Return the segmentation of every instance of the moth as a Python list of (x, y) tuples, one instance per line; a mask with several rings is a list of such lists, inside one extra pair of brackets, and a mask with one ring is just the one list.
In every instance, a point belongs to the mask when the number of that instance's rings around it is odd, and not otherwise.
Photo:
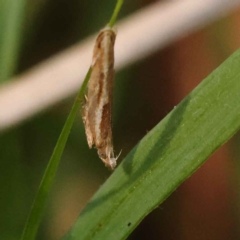
[(85, 103), (83, 107), (83, 120), (88, 144), (90, 149), (94, 144), (97, 149), (99, 156), (106, 166), (112, 170), (116, 167), (116, 161), (118, 157), (114, 157), (112, 133), (112, 112), (113, 92), (114, 70), (114, 47), (116, 35), (113, 29), (106, 27), (98, 33), (93, 52), (92, 62), (91, 66), (92, 70), (91, 75), (89, 80), (85, 97)]

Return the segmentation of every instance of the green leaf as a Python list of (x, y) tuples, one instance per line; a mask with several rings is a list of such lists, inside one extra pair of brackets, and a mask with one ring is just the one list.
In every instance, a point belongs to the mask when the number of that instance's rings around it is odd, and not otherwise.
[(26, 0), (0, 0), (0, 59), (0, 82), (5, 81), (12, 76), (16, 69), (17, 65), (20, 48), (22, 37), (23, 24), (24, 16), (26, 5)]
[[(52, 185), (54, 177), (55, 177), (60, 161), (63, 152), (71, 129), (75, 118), (79, 109), (84, 96), (85, 91), (92, 72), (92, 68), (90, 67), (87, 73), (83, 83), (79, 91), (72, 108), (70, 113), (65, 123), (52, 154), (47, 167), (45, 171), (38, 190), (36, 197), (34, 201), (26, 223), (20, 240), (31, 240), (35, 239), (39, 226), (44, 210), (48, 194)], [(117, 0), (116, 5), (111, 18), (108, 25), (111, 27), (115, 24), (116, 19), (123, 3), (123, 0)]]
[(39, 226), (43, 213), (47, 198), (49, 192), (54, 178), (59, 165), (62, 154), (64, 149), (71, 129), (75, 118), (79, 110), (81, 102), (83, 98), (87, 83), (90, 77), (92, 69), (90, 67), (88, 72), (76, 98), (70, 113), (66, 121), (53, 152), (40, 184), (36, 197), (34, 201), (24, 229), (20, 240), (31, 240), (35, 239)]
[(110, 20), (108, 24), (111, 29), (113, 27), (115, 23), (121, 8), (124, 1), (125, 0), (118, 0), (112, 15)]
[(234, 134), (240, 128), (240, 51), (236, 51), (231, 57), (212, 73), (160, 122), (155, 128), (151, 130), (129, 154), (105, 183), (94, 196), (80, 215), (75, 224), (63, 240), (116, 240), (125, 239), (141, 221), (141, 220), (161, 203), (186, 179), (203, 164), (208, 157)]

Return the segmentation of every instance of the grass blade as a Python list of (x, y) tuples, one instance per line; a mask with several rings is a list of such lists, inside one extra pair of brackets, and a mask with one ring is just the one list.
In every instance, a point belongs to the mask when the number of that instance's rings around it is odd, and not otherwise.
[[(64, 149), (71, 129), (76, 115), (79, 110), (81, 102), (84, 97), (85, 90), (90, 77), (92, 69), (90, 67), (83, 83), (81, 87), (74, 103), (71, 111), (63, 128), (52, 155), (49, 161), (48, 165), (41, 182), (35, 199), (33, 204), (21, 238), (21, 240), (31, 240), (35, 239), (39, 226), (44, 209), (46, 202), (47, 197), (51, 187)], [(112, 27), (115, 23), (118, 14), (120, 10), (124, 0), (118, 0), (117, 2), (110, 21), (108, 25)]]
[(118, 0), (115, 8), (110, 20), (108, 24), (110, 28), (111, 26), (111, 28), (113, 27), (115, 23), (120, 10), (124, 1), (125, 0)]
[(1, 25), (0, 42), (0, 82), (5, 81), (12, 76), (15, 71), (17, 66), (19, 50), (20, 50), (22, 30), (24, 16), (26, 5), (26, 0), (22, 0), (14, 1), (16, 0), (0, 1), (0, 6), (1, 20), (0, 27)]
[(85, 89), (91, 73), (91, 67), (87, 74), (83, 84), (74, 103), (74, 104), (65, 124), (55, 147), (41, 182), (35, 199), (29, 216), (22, 235), (21, 240), (28, 240), (35, 239), (37, 232), (41, 219), (46, 202), (47, 197), (49, 192), (59, 164), (62, 154), (72, 126), (77, 113), (79, 112), (79, 108), (81, 103), (81, 99), (83, 98)]
[(64, 240), (116, 240), (125, 239), (148, 213), (149, 213), (161, 203), (186, 179), (217, 149), (233, 135), (240, 127), (240, 74), (239, 70), (240, 56), (240, 49), (212, 73), (157, 125), (155, 128), (150, 131), (130, 153), (95, 195), (80, 215), (75, 224), (66, 236), (63, 237)]

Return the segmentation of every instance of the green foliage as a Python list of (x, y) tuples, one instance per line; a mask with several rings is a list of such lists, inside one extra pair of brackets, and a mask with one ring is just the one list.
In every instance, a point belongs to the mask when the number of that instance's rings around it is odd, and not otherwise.
[(128, 155), (121, 164), (94, 196), (87, 206), (82, 212), (75, 224), (63, 240), (116, 240), (125, 239), (148, 213), (149, 213), (161, 203), (186, 179), (203, 164), (208, 157), (234, 134), (240, 128), (240, 100), (239, 96), (240, 88), (240, 75), (239, 71), (240, 53), (240, 49), (212, 73), (176, 107), (153, 129), (143, 138), (140, 142)]
[(47, 167), (41, 182), (39, 188), (38, 192), (33, 204), (32, 208), (21, 239), (24, 240), (35, 239), (44, 209), (46, 202), (47, 197), (51, 187), (54, 178), (64, 149), (70, 132), (72, 126), (75, 118), (79, 110), (82, 98), (84, 97), (84, 92), (91, 73), (91, 67), (87, 74), (83, 84), (74, 103), (71, 111), (63, 128), (54, 150)]
[[(133, 149), (123, 162), (96, 194), (82, 213), (76, 223), (64, 238), (65, 240), (84, 239), (125, 239), (148, 213), (158, 206), (163, 201), (188, 177), (219, 147), (239, 129), (240, 122), (239, 105), (239, 68), (240, 52), (238, 51), (206, 79), (187, 97)], [(27, 191), (21, 186), (23, 177), (20, 173), (21, 165), (20, 157), (22, 152), (19, 134), (18, 132), (2, 139), (2, 166), (1, 183), (7, 193), (2, 200), (4, 222), (2, 228), (9, 232), (7, 238), (16, 239), (16, 227), (12, 228), (11, 222), (22, 222), (22, 216), (15, 216), (22, 206), (23, 198)], [(13, 75), (17, 68), (26, 2), (25, 0), (11, 1), (0, 0), (0, 56), (0, 81), (5, 81)], [(76, 100), (58, 141), (43, 178), (24, 232), (21, 239), (34, 239), (37, 232), (52, 183), (71, 128), (80, 105), (80, 101), (87, 83), (86, 80)], [(109, 23), (110, 28), (114, 25), (123, 0), (119, 0)], [(10, 210), (15, 213), (10, 215)]]
[(25, 6), (26, 5), (25, 0), (19, 0), (17, 1), (13, 0), (3, 1), (5, 0), (0, 0), (0, 28), (1, 26), (0, 41), (0, 82), (5, 81), (12, 76), (16, 69), (17, 65), (21, 42), (22, 30), (24, 16)]
[[(35, 239), (39, 226), (43, 213), (46, 202), (52, 183), (57, 171), (61, 157), (63, 152), (71, 129), (75, 118), (80, 108), (81, 102), (84, 97), (85, 90), (88, 82), (91, 75), (91, 66), (88, 72), (81, 87), (74, 103), (71, 111), (63, 128), (48, 164), (47, 169), (46, 169), (38, 190), (37, 195), (32, 206), (32, 208), (25, 226), (21, 239), (26, 240)], [(118, 0), (109, 24), (111, 28), (114, 24), (123, 2), (122, 0)]]
[(122, 0), (118, 0), (115, 8), (111, 18), (109, 22), (109, 26), (112, 28), (115, 23), (120, 10), (124, 1)]

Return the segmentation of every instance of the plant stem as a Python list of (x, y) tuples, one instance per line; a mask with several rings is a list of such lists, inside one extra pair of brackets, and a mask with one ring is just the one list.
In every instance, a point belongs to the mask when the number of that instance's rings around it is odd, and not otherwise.
[[(71, 129), (76, 115), (79, 110), (81, 103), (83, 99), (86, 88), (91, 75), (92, 68), (90, 67), (85, 78), (83, 83), (78, 93), (70, 113), (67, 119), (59, 137), (43, 177), (41, 182), (35, 199), (33, 204), (21, 238), (21, 240), (31, 240), (35, 239), (43, 213), (47, 198), (49, 192), (54, 178), (63, 152)], [(118, 0), (112, 16), (109, 22), (109, 26), (112, 27), (114, 24), (123, 2), (123, 0)]]
[(124, 1), (125, 0), (118, 0), (113, 13), (110, 20), (108, 24), (110, 28), (111, 27), (112, 28), (115, 23), (118, 16), (120, 10)]
[(45, 205), (47, 197), (57, 170), (60, 160), (68, 138), (69, 134), (77, 113), (78, 113), (81, 102), (84, 96), (86, 86), (91, 74), (91, 68), (89, 68), (88, 72), (76, 98), (70, 113), (66, 121), (56, 145), (45, 172), (41, 182), (35, 199), (33, 204), (27, 221), (22, 235), (21, 240), (30, 240), (35, 239), (36, 234), (39, 226)]

